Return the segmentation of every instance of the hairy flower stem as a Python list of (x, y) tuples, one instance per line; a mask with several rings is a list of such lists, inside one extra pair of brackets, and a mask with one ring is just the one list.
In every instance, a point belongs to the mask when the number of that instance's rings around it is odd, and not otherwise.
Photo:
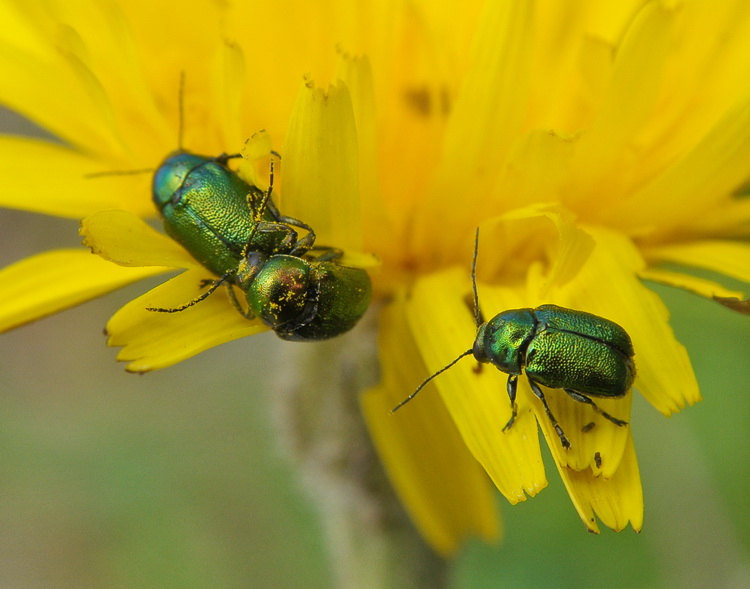
[(352, 333), (326, 342), (307, 344), (286, 344), (282, 353), (283, 365), (277, 373), (282, 375), (279, 389), (275, 394), (282, 439), (302, 474), (302, 479), (321, 516), (328, 542), (337, 586), (348, 589), (387, 589), (401, 587), (439, 589), (447, 584), (447, 563), (426, 545), (406, 514), (388, 480), (371, 442), (361, 414), (358, 396), (364, 389), (377, 383), (378, 371), (375, 313), (371, 313)]

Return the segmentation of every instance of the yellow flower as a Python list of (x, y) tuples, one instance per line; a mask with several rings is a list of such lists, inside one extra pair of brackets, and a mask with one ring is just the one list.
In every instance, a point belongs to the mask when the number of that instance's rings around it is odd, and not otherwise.
[[(700, 399), (690, 361), (669, 327), (667, 309), (642, 279), (666, 283), (743, 306), (743, 294), (683, 271), (700, 267), (750, 283), (750, 199), (733, 195), (750, 177), (750, 15), (743, 0), (715, 4), (706, 0), (537, 3), (519, 1), (462, 3), (460, 10), (425, 2), (305, 2), (216, 4), (151, 2), (105, 3), (80, 0), (53, 6), (46, 2), (6, 2), (0, 10), (7, 41), (0, 57), (3, 102), (61, 138), (63, 144), (13, 137), (0, 138), (6, 182), (0, 205), (83, 219), (82, 231), (95, 256), (82, 249), (43, 253), (6, 268), (0, 276), (0, 328), (8, 329), (81, 302), (143, 277), (178, 268), (186, 271), (120, 309), (106, 327), (132, 372), (165, 367), (220, 343), (266, 328), (237, 314), (225, 296), (214, 295), (178, 314), (152, 314), (147, 307), (174, 307), (193, 299), (206, 272), (186, 252), (137, 218), (154, 216), (148, 174), (94, 175), (100, 172), (152, 170), (178, 146), (203, 155), (239, 151), (247, 137), (264, 128), (283, 161), (274, 191), (283, 212), (313, 225), (322, 244), (377, 254), (382, 264), (373, 274), (378, 301), (382, 382), (363, 396), (364, 413), (387, 470), (417, 526), (437, 550), (448, 555), (467, 534), (493, 539), (499, 531), (488, 477), (512, 504), (534, 495), (546, 485), (536, 425), (543, 432), (576, 509), (590, 531), (598, 531), (595, 515), (613, 529), (641, 528), (643, 503), (631, 427), (619, 427), (558, 391), (546, 391), (548, 403), (572, 443), (566, 451), (524, 378), (519, 378), (518, 417), (512, 429), (501, 431), (511, 412), (503, 373), (465, 360), (439, 376), (421, 395), (393, 416), (388, 412), (422, 381), (471, 346), (476, 330), (472, 312), (470, 267), (475, 227), (482, 227), (477, 274), (480, 305), (487, 318), (502, 310), (553, 303), (613, 319), (632, 335), (638, 374), (634, 388), (666, 416)], [(631, 396), (596, 402), (608, 413), (629, 422)], [(261, 150), (251, 142), (241, 173), (261, 186), (254, 160)], [(183, 120), (178, 103), (181, 73), (185, 75)]]

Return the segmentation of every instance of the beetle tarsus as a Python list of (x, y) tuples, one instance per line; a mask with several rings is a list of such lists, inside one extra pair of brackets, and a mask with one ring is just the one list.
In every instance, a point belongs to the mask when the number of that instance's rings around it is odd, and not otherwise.
[(165, 313), (174, 313), (183, 311), (191, 307), (204, 300), (219, 288), (230, 276), (226, 275), (217, 280), (202, 280), (199, 287), (204, 288), (207, 284), (211, 284), (210, 288), (199, 296), (188, 302), (177, 307), (171, 308), (149, 307), (146, 308), (147, 311)]
[(616, 425), (623, 427), (629, 424), (628, 422), (614, 417), (605, 411), (599, 408), (593, 400), (586, 395), (570, 389), (564, 389), (565, 392), (573, 399), (579, 402), (590, 405), (595, 411)]

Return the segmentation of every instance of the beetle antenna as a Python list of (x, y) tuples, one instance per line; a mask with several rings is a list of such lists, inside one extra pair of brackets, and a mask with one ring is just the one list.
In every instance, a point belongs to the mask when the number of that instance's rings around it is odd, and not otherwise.
[(269, 182), (269, 186), (265, 193), (257, 211), (255, 213), (255, 217), (254, 222), (242, 253), (243, 258), (247, 257), (250, 245), (258, 228), (261, 223), (263, 215), (266, 209), (271, 196), (274, 182), (274, 162), (272, 158), (270, 162)]
[(178, 95), (178, 150), (183, 152), (184, 117), (184, 101), (185, 79), (185, 71), (181, 69), (180, 73)]
[(137, 175), (146, 173), (150, 173), (154, 172), (154, 168), (150, 168), (146, 169), (124, 170), (119, 170), (96, 172), (85, 174), (82, 176), (87, 179), (93, 179), (102, 177), (117, 176), (122, 176)]
[(478, 292), (476, 278), (476, 270), (478, 254), (479, 238), (479, 227), (477, 227), (475, 235), (474, 253), (473, 256), (471, 273), (473, 293), (475, 322), (477, 327), (484, 323), (479, 305)]
[(460, 355), (447, 365), (430, 376), (421, 383), (413, 393), (393, 408), (390, 412), (392, 414), (415, 397), (430, 381), (453, 366), (464, 357), (473, 353), (473, 349), (470, 349)]

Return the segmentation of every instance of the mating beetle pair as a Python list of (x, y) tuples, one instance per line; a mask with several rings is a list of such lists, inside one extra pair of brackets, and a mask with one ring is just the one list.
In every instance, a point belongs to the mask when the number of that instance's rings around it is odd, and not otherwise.
[(634, 351), (630, 337), (624, 329), (614, 322), (592, 314), (548, 304), (537, 307), (503, 311), (485, 323), (481, 318), (476, 282), (476, 268), (479, 234), (477, 228), (472, 266), (472, 281), (477, 332), (473, 347), (430, 376), (408, 397), (391, 411), (397, 410), (416, 396), (426, 384), (466, 356), (471, 355), (480, 363), (491, 363), (501, 371), (508, 374), (507, 391), (512, 407), (511, 417), (502, 430), (507, 431), (513, 424), (517, 416), (516, 396), (518, 376), (525, 372), (533, 393), (542, 403), (546, 414), (565, 448), (571, 445), (548, 405), (540, 385), (555, 389), (563, 389), (572, 399), (589, 405), (606, 419), (619, 426), (626, 426), (627, 422), (614, 417), (599, 408), (590, 396), (605, 398), (619, 398), (624, 396), (632, 386), (635, 376)]
[[(366, 311), (371, 297), (371, 283), (366, 271), (336, 263), (343, 253), (333, 248), (319, 248), (315, 246), (316, 235), (311, 227), (296, 219), (281, 215), (271, 199), (274, 172), (272, 167), (269, 189), (265, 192), (247, 183), (228, 167), (229, 160), (240, 156), (209, 157), (178, 151), (165, 159), (156, 171), (153, 181), (153, 199), (163, 219), (165, 230), (205, 267), (219, 277), (206, 292), (194, 300), (174, 309), (155, 308), (150, 310), (162, 312), (181, 311), (203, 300), (223, 284), (227, 285), (230, 298), (238, 311), (248, 318), (258, 317), (282, 339), (297, 341), (321, 340), (336, 336), (351, 329)], [(247, 310), (243, 309), (235, 295), (234, 285), (245, 294)], [(300, 239), (295, 228), (304, 230), (306, 234)]]

